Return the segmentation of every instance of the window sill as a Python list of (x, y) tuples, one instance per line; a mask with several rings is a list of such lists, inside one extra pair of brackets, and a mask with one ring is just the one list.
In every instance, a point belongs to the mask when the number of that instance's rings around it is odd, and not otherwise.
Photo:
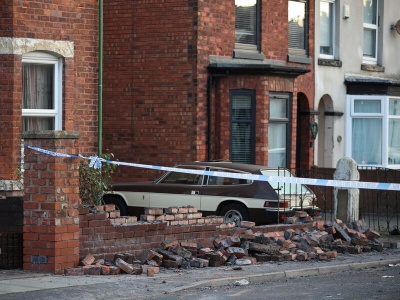
[(287, 57), (287, 61), (290, 62), (305, 64), (311, 64), (312, 62), (312, 61), (311, 57), (304, 55), (292, 54), (288, 54)]
[(381, 66), (366, 64), (361, 64), (361, 70), (365, 71), (374, 72), (385, 72), (385, 67)]
[(322, 66), (335, 67), (341, 68), (342, 66), (342, 62), (341, 60), (329, 59), (325, 59), (319, 58), (318, 61), (318, 65)]
[(75, 131), (70, 131), (45, 130), (41, 131), (31, 131), (23, 132), (22, 134), (22, 138), (25, 139), (77, 139), (81, 138), (79, 132)]
[(264, 54), (255, 50), (248, 50), (238, 49), (234, 49), (233, 52), (233, 58), (247, 59), (258, 60), (264, 60), (265, 58)]

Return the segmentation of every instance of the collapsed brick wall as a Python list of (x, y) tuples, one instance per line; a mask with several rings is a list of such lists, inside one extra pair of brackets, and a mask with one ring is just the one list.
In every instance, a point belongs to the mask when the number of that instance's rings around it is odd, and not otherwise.
[[(224, 223), (222, 218), (214, 216), (205, 217), (197, 216), (196, 218), (175, 220), (166, 221), (164, 220), (142, 221), (137, 221), (136, 217), (119, 217), (119, 213), (115, 211), (113, 205), (105, 205), (94, 208), (82, 208), (79, 210), (80, 228), (80, 258), (87, 256), (86, 255), (91, 254), (98, 259), (104, 259), (113, 260), (116, 253), (129, 253), (135, 256), (140, 256), (144, 250), (148, 250), (157, 248), (166, 240), (174, 238), (180, 241), (196, 242), (201, 244), (204, 247), (211, 247), (214, 239), (220, 235), (243, 235), (248, 228), (242, 228), (234, 227), (234, 224)], [(257, 231), (265, 233), (269, 232), (284, 231), (288, 229), (298, 229), (311, 227), (312, 223), (306, 224), (288, 224), (259, 226), (255, 227)], [(180, 224), (171, 226), (171, 222), (175, 225), (174, 221), (184, 221)], [(255, 224), (250, 222), (249, 227)], [(148, 219), (145, 216), (141, 219)], [(182, 214), (177, 212), (176, 215)], [(193, 220), (189, 224), (189, 220)]]

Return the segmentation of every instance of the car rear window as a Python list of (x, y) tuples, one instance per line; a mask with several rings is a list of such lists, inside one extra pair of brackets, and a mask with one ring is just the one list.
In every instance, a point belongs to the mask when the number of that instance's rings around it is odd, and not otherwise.
[[(271, 182), (269, 182), (273, 189), (277, 190), (280, 194), (302, 194), (307, 192), (311, 193), (310, 189), (306, 186), (302, 184), (295, 183), (275, 182), (269, 181)], [(289, 177), (297, 177), (288, 170), (286, 169), (265, 169), (260, 171), (264, 175), (270, 176)]]
[[(254, 181), (251, 180), (239, 178), (222, 177), (218, 176), (208, 176), (208, 185), (235, 185), (250, 184)], [(244, 172), (238, 172), (234, 170), (221, 169), (215, 168), (210, 168), (210, 171), (219, 172), (237, 173), (239, 174)]]

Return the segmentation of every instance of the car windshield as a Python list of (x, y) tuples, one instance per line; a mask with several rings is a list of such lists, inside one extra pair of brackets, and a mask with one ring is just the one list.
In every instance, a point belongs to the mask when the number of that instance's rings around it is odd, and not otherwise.
[[(275, 182), (269, 182), (273, 189), (277, 190), (280, 194), (297, 194), (312, 193), (310, 189), (306, 186), (302, 184), (295, 183)], [(270, 176), (289, 177), (296, 177), (289, 170), (285, 169), (265, 169), (260, 171), (264, 175)]]

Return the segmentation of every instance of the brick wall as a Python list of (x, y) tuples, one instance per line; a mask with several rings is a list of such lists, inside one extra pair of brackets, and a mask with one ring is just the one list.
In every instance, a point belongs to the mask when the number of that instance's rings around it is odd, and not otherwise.
[[(196, 71), (196, 59), (195, 52), (196, 38), (193, 28), (197, 14), (196, 10), (189, 4), (197, 1), (129, 1), (117, 0), (115, 1), (105, 1), (104, 12), (104, 39), (105, 49), (104, 68), (105, 72), (104, 89), (104, 127), (104, 152), (110, 151), (121, 161), (134, 161), (143, 163), (172, 165), (179, 161), (195, 159), (195, 143), (196, 129), (195, 125), (196, 105), (196, 80), (194, 75)], [(119, 173), (121, 178), (133, 175), (138, 179), (155, 176), (147, 174), (152, 171), (121, 167)]]
[[(233, 57), (235, 29), (235, 10), (234, 1), (139, 1), (129, 2), (118, 0), (105, 2), (105, 51), (104, 112), (104, 151), (113, 152), (120, 161), (126, 161), (169, 166), (182, 161), (208, 159), (208, 92), (207, 87), (209, 76), (207, 69), (210, 56)], [(267, 134), (268, 93), (279, 91), (293, 93), (292, 143), (291, 166), (295, 165), (296, 159), (297, 99), (299, 94), (303, 95), (309, 109), (313, 108), (314, 87), (313, 78), (313, 64), (305, 65), (287, 62), (288, 44), (287, 0), (262, 0), (261, 49), (266, 59), (292, 66), (308, 68), (311, 72), (294, 79), (283, 77), (250, 75), (244, 76), (229, 75), (227, 79), (217, 80), (212, 92), (213, 114), (212, 159), (228, 158), (229, 142), (228, 101), (230, 89), (243, 87), (256, 89), (257, 98), (256, 163), (267, 164)], [(153, 179), (159, 175), (150, 170), (121, 167), (115, 175), (116, 180), (134, 180)], [(309, 52), (313, 54), (313, 15), (314, 5), (310, 0)], [(313, 165), (313, 151), (308, 146), (300, 151), (307, 153), (302, 156), (305, 165)], [(309, 137), (303, 136), (304, 143), (308, 145)]]
[[(97, 94), (98, 10), (98, 0), (78, 1), (63, 1), (51, 2), (43, 0), (23, 1), (2, 1), (0, 13), (0, 38), (7, 38), (22, 39), (26, 38), (35, 39), (73, 42), (74, 57), (64, 59), (63, 103), (63, 130), (78, 130), (83, 138), (77, 143), (82, 153), (96, 153), (97, 111)], [(22, 91), (21, 60), (26, 47), (16, 53), (0, 54), (0, 71), (2, 75), (0, 79), (0, 134), (1, 138), (0, 151), (0, 179), (15, 180), (17, 177), (16, 170), (21, 161), (21, 125)], [(33, 50), (49, 50), (37, 44)]]
[[(220, 235), (239, 235), (245, 232), (247, 228), (241, 228), (235, 227), (228, 223), (223, 223), (223, 217), (199, 217), (188, 219), (183, 218), (181, 221), (186, 221), (186, 225), (183, 224), (174, 226), (168, 221), (161, 221), (156, 220), (148, 222), (138, 221), (140, 222), (129, 221), (129, 217), (118, 218), (114, 213), (112, 205), (106, 205), (105, 208), (99, 207), (95, 209), (84, 208), (80, 209), (80, 247), (79, 251), (81, 260), (87, 255), (91, 254), (98, 259), (104, 259), (113, 260), (115, 254), (122, 253), (129, 253), (139, 257), (145, 249), (155, 249), (160, 247), (161, 243), (169, 239), (175, 238), (180, 241), (184, 241), (200, 243), (204, 247), (212, 247), (214, 239)], [(279, 225), (259, 226), (251, 228), (255, 232), (268, 232), (283, 231), (289, 228), (300, 228), (311, 227), (312, 223), (308, 224), (291, 224)], [(188, 220), (195, 222), (190, 226)]]
[[(17, 169), (20, 165), (21, 157), (21, 110), (22, 106), (21, 99), (22, 99), (20, 78), (21, 70), (21, 61), (12, 55), (0, 55), (0, 73), (2, 74), (0, 80), (0, 135), (1, 139), (0, 148), (0, 180), (17, 180)], [(18, 98), (18, 102), (14, 100)]]
[[(79, 227), (78, 208), (81, 202), (79, 195), (79, 160), (74, 158), (56, 157), (26, 149), (25, 154), (25, 193), (23, 205), (24, 215), (23, 238), (23, 269), (28, 270), (61, 273), (65, 268), (77, 266), (79, 253)], [(26, 142), (35, 147), (47, 149), (51, 151), (72, 154), (76, 154), (78, 133), (74, 132), (50, 132), (46, 134), (36, 134), (32, 133), (26, 137)]]

